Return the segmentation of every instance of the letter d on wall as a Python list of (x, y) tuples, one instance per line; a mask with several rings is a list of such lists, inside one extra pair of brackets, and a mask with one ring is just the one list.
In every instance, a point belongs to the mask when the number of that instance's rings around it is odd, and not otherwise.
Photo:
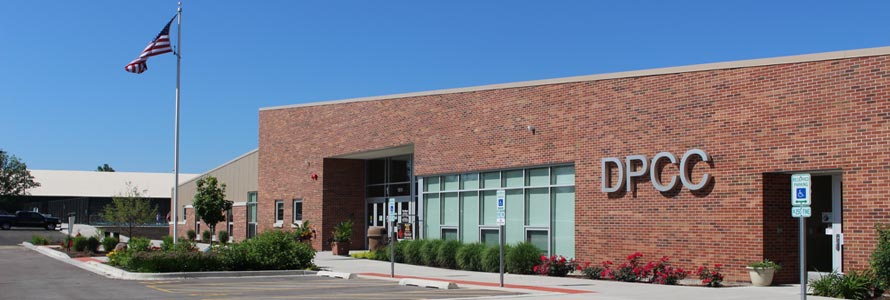
[[(607, 157), (602, 159), (601, 168), (602, 192), (607, 193), (611, 193), (616, 192), (623, 186), (624, 182), (624, 173), (622, 161), (618, 158), (614, 157)], [(616, 182), (610, 186), (611, 180), (611, 170), (610, 165), (614, 165), (617, 169), (617, 182)]]

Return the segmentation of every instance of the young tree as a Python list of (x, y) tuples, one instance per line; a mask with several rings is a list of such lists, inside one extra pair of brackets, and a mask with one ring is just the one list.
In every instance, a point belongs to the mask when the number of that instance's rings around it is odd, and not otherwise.
[(140, 191), (138, 187), (127, 182), (127, 191), (112, 198), (112, 202), (104, 208), (104, 216), (105, 220), (127, 228), (128, 237), (133, 238), (133, 228), (140, 224), (148, 223), (153, 221), (157, 213), (157, 208), (151, 205), (148, 200), (143, 197), (147, 190)]
[(210, 232), (215, 232), (215, 227), (217, 223), (226, 220), (225, 212), (232, 208), (233, 201), (225, 200), (225, 183), (219, 184), (216, 178), (212, 176), (208, 176), (197, 181), (197, 192), (194, 198), (193, 206), (195, 210), (195, 214), (210, 227)]
[(100, 172), (115, 172), (115, 170), (106, 163), (97, 167), (97, 171)]
[(27, 168), (26, 164), (14, 155), (10, 156), (4, 151), (0, 149), (0, 209), (8, 209), (13, 210), (18, 207), (12, 203), (14, 196), (27, 195), (27, 190), (41, 185), (34, 179)]

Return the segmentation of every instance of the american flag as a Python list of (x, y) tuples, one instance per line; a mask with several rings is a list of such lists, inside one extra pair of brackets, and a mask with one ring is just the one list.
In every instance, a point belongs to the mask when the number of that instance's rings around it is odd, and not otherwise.
[(146, 62), (149, 57), (172, 52), (169, 34), (169, 30), (172, 23), (175, 17), (169, 21), (153, 41), (151, 41), (138, 57), (125, 66), (125, 70), (128, 72), (139, 74), (144, 72), (147, 68)]

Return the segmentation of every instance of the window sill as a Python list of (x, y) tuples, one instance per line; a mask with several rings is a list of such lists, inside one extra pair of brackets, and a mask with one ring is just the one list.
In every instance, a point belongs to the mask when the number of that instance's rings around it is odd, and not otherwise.
[(282, 228), (283, 226), (283, 222), (279, 221), (277, 223), (276, 221), (273, 225), (274, 228)]
[(303, 222), (302, 220), (300, 221), (295, 221), (291, 224), (291, 228), (297, 228), (301, 226), (302, 226)]

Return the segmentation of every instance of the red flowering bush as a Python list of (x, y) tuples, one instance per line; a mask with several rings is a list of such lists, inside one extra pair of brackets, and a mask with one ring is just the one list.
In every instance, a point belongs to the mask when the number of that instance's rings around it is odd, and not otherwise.
[(724, 278), (723, 274), (719, 273), (722, 266), (721, 264), (714, 264), (713, 269), (711, 269), (705, 266), (700, 266), (696, 272), (704, 285), (708, 287), (717, 287), (721, 286)]
[(661, 284), (672, 285), (676, 285), (679, 281), (683, 279), (688, 275), (688, 271), (686, 271), (681, 268), (675, 268), (670, 264), (668, 256), (663, 256), (658, 263), (657, 262), (652, 270), (653, 276), (651, 280), (652, 283)]
[(562, 256), (553, 255), (549, 257), (542, 255), (541, 257), (541, 263), (533, 267), (534, 273), (542, 275), (561, 277), (565, 277), (570, 272), (578, 267), (578, 263), (573, 259), (568, 259)]
[(641, 265), (640, 258), (644, 255), (640, 252), (636, 252), (627, 256), (627, 262), (620, 264), (612, 273), (612, 277), (616, 280), (629, 282), (644, 281), (649, 278), (652, 270), (655, 266), (651, 262), (645, 265)]
[(579, 264), (577, 270), (583, 274), (585, 278), (590, 279), (601, 279), (605, 268), (601, 266), (591, 266), (591, 262), (586, 262), (582, 265)]

